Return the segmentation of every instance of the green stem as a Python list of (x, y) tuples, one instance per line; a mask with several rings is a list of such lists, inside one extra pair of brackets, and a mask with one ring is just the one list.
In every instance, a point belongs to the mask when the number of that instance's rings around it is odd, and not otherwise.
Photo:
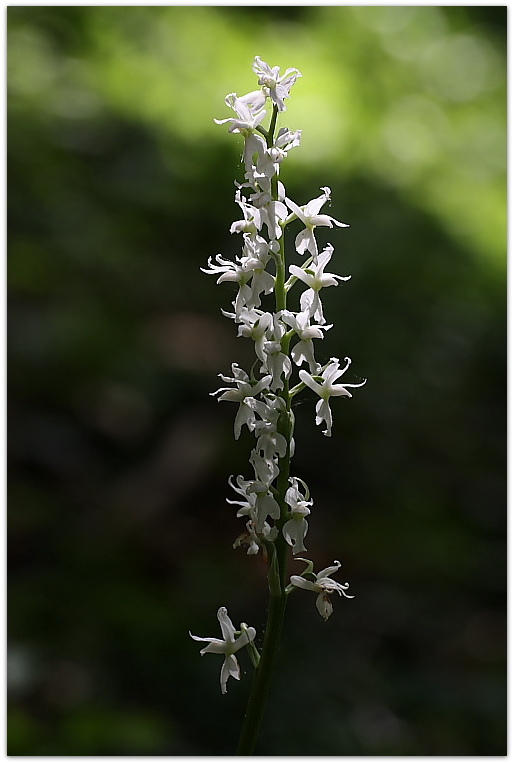
[(253, 755), (263, 717), (277, 654), (279, 648), (286, 603), (286, 595), (280, 585), (281, 593), (270, 593), (268, 616), (263, 646), (252, 689), (244, 721), (238, 748), (237, 755), (244, 756)]

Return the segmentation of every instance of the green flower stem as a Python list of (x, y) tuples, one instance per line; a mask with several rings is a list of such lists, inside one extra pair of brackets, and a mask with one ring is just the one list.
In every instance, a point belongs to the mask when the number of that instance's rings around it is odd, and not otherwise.
[[(291, 399), (288, 380), (284, 380), (284, 387), (280, 394), (284, 402), (284, 410), (279, 419), (277, 430), (286, 438), (287, 448), (285, 455), (279, 459), (279, 472), (276, 488), (273, 492), (281, 510), (281, 515), (277, 523), (279, 533), (275, 542), (267, 544), (270, 561), (268, 575), (270, 596), (267, 622), (260, 659), (257, 667), (239, 742), (238, 755), (253, 755), (264, 713), (277, 655), (279, 649), (287, 599), (286, 589), (287, 575), (287, 555), (289, 547), (282, 534), (282, 528), (287, 519), (289, 510), (285, 497), (289, 482), (291, 456), (290, 451), (290, 444), (292, 433)], [(276, 271), (275, 278), (275, 294), (276, 312), (287, 308), (286, 269), (284, 246), (284, 234), (280, 240), (280, 250), (275, 256)], [(275, 106), (266, 138), (268, 147), (273, 145), (278, 110)], [(272, 201), (278, 201), (278, 180), (276, 174), (272, 179)], [(288, 354), (291, 335), (285, 335), (282, 341), (282, 351)]]
[[(261, 657), (257, 669), (244, 721), (238, 748), (237, 755), (244, 756), (253, 755), (264, 713), (276, 658), (279, 646), (286, 604), (286, 595), (282, 590), (280, 594), (274, 594), (270, 593), (268, 617)], [(270, 566), (270, 579), (272, 571)]]
[[(273, 110), (272, 116), (270, 122), (267, 139), (267, 144), (269, 149), (273, 145), (274, 139), (274, 135), (278, 113), (278, 109), (276, 105), (274, 105)], [(275, 174), (274, 179), (277, 178)]]

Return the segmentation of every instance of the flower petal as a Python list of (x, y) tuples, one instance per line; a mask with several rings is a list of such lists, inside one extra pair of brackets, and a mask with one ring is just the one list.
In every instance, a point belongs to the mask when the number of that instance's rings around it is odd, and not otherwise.
[(331, 576), (335, 573), (341, 568), (341, 564), (339, 561), (335, 560), (332, 566), (328, 566), (328, 567), (320, 571), (317, 575), (317, 579), (322, 578), (327, 578)]
[(295, 586), (299, 588), (312, 591), (319, 592), (319, 588), (312, 582), (307, 580), (300, 576), (292, 575), (290, 578), (291, 583)]
[(234, 639), (235, 629), (231, 620), (228, 615), (227, 609), (224, 607), (220, 607), (217, 614), (218, 621), (219, 621), (223, 637), (226, 642), (234, 643)]
[(313, 377), (302, 368), (299, 372), (299, 376), (303, 383), (309, 387), (320, 396), (323, 396), (324, 389), (322, 385), (321, 385), (312, 378)]
[(326, 620), (329, 618), (333, 611), (333, 607), (328, 595), (324, 593), (320, 593), (316, 601), (316, 606), (321, 616)]

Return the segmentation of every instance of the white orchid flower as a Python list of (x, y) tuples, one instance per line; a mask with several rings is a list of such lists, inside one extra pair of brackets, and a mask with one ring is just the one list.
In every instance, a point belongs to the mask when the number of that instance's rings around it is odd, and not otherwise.
[(277, 527), (272, 527), (265, 521), (261, 532), (257, 533), (255, 523), (250, 519), (246, 524), (247, 531), (236, 538), (233, 544), (234, 549), (244, 545), (248, 546), (247, 555), (256, 555), (263, 546), (262, 540), (270, 542), (275, 541), (278, 534)]
[(269, 387), (272, 377), (269, 373), (253, 385), (245, 371), (234, 363), (232, 366), (233, 377), (228, 377), (221, 374), (218, 375), (222, 380), (228, 383), (235, 383), (236, 387), (223, 387), (209, 394), (213, 396), (219, 395), (218, 401), (225, 400), (237, 402), (240, 404), (234, 423), (234, 432), (236, 440), (239, 438), (242, 427), (245, 423), (252, 432), (255, 421), (255, 413), (251, 406), (247, 403), (245, 399), (253, 397)]
[(255, 344), (255, 352), (260, 361), (264, 363), (266, 359), (264, 351), (264, 344), (267, 339), (266, 333), (273, 324), (273, 317), (271, 313), (262, 311), (255, 309), (244, 309), (239, 316), (239, 321), (238, 336), (242, 336), (254, 340)]
[[(254, 428), (254, 434), (257, 439), (256, 450), (262, 455), (265, 460), (272, 461), (277, 457), (284, 457), (287, 451), (287, 441), (285, 437), (277, 431), (279, 417), (284, 408), (283, 399), (278, 397), (269, 398), (264, 402), (260, 400), (255, 400), (250, 404), (259, 415), (262, 420), (256, 420)], [(289, 447), (291, 452), (292, 445)]]
[(315, 361), (313, 339), (323, 339), (323, 332), (332, 328), (333, 324), (319, 325), (310, 325), (310, 314), (309, 309), (296, 314), (286, 311), (282, 311), (282, 320), (294, 330), (300, 341), (294, 345), (291, 351), (291, 357), (297, 366), (301, 366), (304, 361), (308, 363), (311, 374), (314, 374), (320, 370), (320, 365)]
[[(337, 572), (341, 566), (340, 562), (335, 560), (333, 565), (321, 570), (315, 577), (314, 581), (295, 575), (290, 577), (291, 584), (296, 587), (315, 592), (319, 595), (316, 600), (316, 606), (321, 616), (326, 620), (329, 618), (333, 611), (333, 607), (330, 599), (330, 595), (336, 593), (340, 596), (342, 595), (347, 598), (353, 598), (353, 595), (346, 594), (346, 590), (350, 587), (348, 583), (341, 584), (333, 580), (330, 576)], [(308, 560), (301, 558), (296, 558), (309, 564), (309, 567), (312, 571), (312, 563)]]
[(327, 215), (320, 215), (319, 212), (321, 208), (330, 198), (331, 191), (329, 187), (322, 187), (323, 194), (312, 200), (301, 208), (288, 198), (285, 199), (286, 204), (295, 215), (304, 223), (305, 227), (297, 236), (295, 242), (296, 251), (301, 254), (308, 250), (315, 260), (318, 253), (316, 240), (314, 234), (314, 228), (321, 226), (327, 226), (332, 228), (334, 224), (339, 227), (349, 227), (348, 224), (342, 223)]
[(243, 157), (246, 171), (251, 173), (253, 169), (253, 157), (256, 152), (260, 157), (266, 150), (266, 144), (262, 136), (255, 133), (255, 129), (262, 121), (266, 115), (266, 110), (260, 107), (261, 103), (256, 99), (252, 99), (253, 93), (247, 95), (240, 98), (233, 92), (225, 97), (225, 103), (235, 111), (237, 116), (236, 118), (232, 117), (221, 120), (214, 119), (215, 124), (222, 124), (229, 123), (229, 132), (242, 134), (245, 141)]
[(287, 156), (289, 150), (300, 145), (301, 129), (293, 132), (286, 128), (281, 128), (278, 133), (272, 146), (259, 156), (256, 168), (258, 172), (270, 178), (279, 172), (279, 165)]
[(265, 460), (253, 451), (254, 460), (252, 464), (256, 473), (257, 479), (253, 481), (245, 481), (241, 475), (237, 476), (236, 480), (237, 486), (232, 483), (229, 477), (229, 485), (243, 497), (243, 501), (226, 499), (227, 503), (239, 505), (236, 517), (248, 516), (254, 525), (257, 533), (263, 534), (266, 524), (266, 518), (270, 516), (277, 520), (280, 516), (280, 507), (268, 490), (269, 486), (276, 475), (275, 463)]
[(320, 400), (316, 403), (316, 424), (319, 425), (325, 420), (327, 428), (322, 434), (331, 437), (332, 417), (329, 401), (329, 398), (333, 396), (342, 396), (353, 397), (347, 388), (350, 387), (359, 387), (365, 384), (366, 380), (360, 383), (334, 384), (335, 380), (342, 376), (348, 370), (352, 359), (345, 357), (345, 368), (339, 369), (340, 360), (336, 358), (331, 358), (331, 361), (322, 373), (322, 383), (317, 382), (309, 373), (302, 369), (299, 372), (300, 380), (320, 396)]
[(288, 480), (293, 485), (286, 491), (285, 498), (285, 502), (289, 505), (291, 513), (291, 518), (287, 520), (282, 529), (283, 534), (288, 544), (292, 546), (292, 551), (294, 555), (306, 550), (303, 542), (308, 530), (308, 524), (306, 518), (310, 513), (310, 508), (313, 504), (313, 500), (309, 499), (300, 492), (298, 485), (298, 478), (293, 477)]
[(199, 652), (202, 656), (207, 653), (212, 653), (224, 655), (225, 659), (221, 668), (220, 681), (222, 694), (226, 694), (227, 690), (226, 685), (230, 676), (238, 680), (240, 679), (240, 667), (235, 655), (237, 651), (254, 640), (256, 635), (256, 631), (253, 627), (249, 627), (245, 624), (241, 622), (241, 634), (235, 639), (235, 628), (231, 620), (225, 607), (220, 607), (217, 614), (217, 617), (220, 624), (223, 639), (215, 638), (202, 638), (189, 633), (193, 640), (210, 643)]
[(284, 385), (282, 374), (286, 380), (290, 377), (292, 369), (291, 359), (282, 351), (281, 341), (285, 333), (285, 328), (279, 318), (278, 314), (273, 314), (273, 330), (268, 330), (268, 341), (264, 342), (263, 347), (265, 359), (260, 372), (269, 372), (272, 376), (272, 381), (269, 388), (274, 391), (282, 389)]
[(334, 249), (331, 243), (327, 245), (316, 261), (306, 268), (302, 268), (295, 265), (289, 266), (289, 272), (298, 279), (304, 282), (309, 288), (301, 296), (300, 304), (302, 312), (307, 311), (320, 325), (325, 323), (322, 305), (319, 294), (320, 290), (329, 286), (337, 286), (339, 281), (348, 281), (352, 276), (343, 277), (332, 273), (325, 273), (324, 270), (328, 264), (332, 256)]
[(247, 137), (263, 120), (266, 116), (266, 110), (262, 108), (256, 109), (247, 99), (251, 94), (241, 98), (237, 97), (236, 93), (231, 93), (225, 97), (225, 103), (236, 112), (237, 118), (231, 117), (222, 120), (214, 119), (214, 122), (219, 125), (229, 123), (229, 132), (234, 133), (240, 133)]
[(243, 220), (235, 221), (230, 228), (230, 233), (248, 233), (252, 234), (261, 229), (262, 225), (261, 211), (259, 209), (248, 203), (241, 193), (240, 189), (237, 189), (235, 196), (235, 200), (242, 210), (244, 218)]
[(285, 111), (284, 98), (289, 97), (291, 88), (298, 78), (302, 76), (300, 72), (294, 68), (287, 69), (284, 75), (280, 76), (280, 67), (277, 66), (271, 67), (258, 56), (256, 56), (253, 65), (253, 70), (259, 77), (258, 83), (265, 88), (265, 93), (269, 95), (274, 104), (276, 105), (279, 111)]

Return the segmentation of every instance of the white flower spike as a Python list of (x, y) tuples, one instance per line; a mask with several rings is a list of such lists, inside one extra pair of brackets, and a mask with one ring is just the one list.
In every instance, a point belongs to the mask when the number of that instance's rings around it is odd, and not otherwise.
[[(321, 187), (321, 194), (302, 206), (289, 198), (281, 178), (290, 150), (300, 145), (302, 131), (278, 125), (295, 81), (303, 75), (292, 67), (283, 74), (256, 55), (252, 66), (260, 88), (241, 96), (231, 92), (224, 101), (234, 114), (215, 123), (227, 125), (229, 133), (241, 136), (243, 169), (236, 187), (237, 219), (229, 226), (230, 233), (240, 238), (239, 254), (229, 260), (221, 254), (209, 258), (204, 273), (214, 275), (218, 284), (229, 283), (232, 311), (222, 310), (223, 315), (235, 322), (238, 337), (249, 338), (254, 354), (246, 371), (234, 362), (228, 375), (219, 374), (224, 385), (210, 395), (238, 404), (234, 424), (234, 437), (239, 439), (245, 426), (256, 443), (250, 448), (249, 475), (229, 477), (229, 485), (236, 495), (226, 501), (245, 525), (232, 547), (246, 547), (250, 558), (257, 555), (268, 568), (269, 616), (264, 637), (262, 659), (254, 644), (255, 630), (242, 622), (240, 631), (236, 631), (224, 607), (217, 611), (223, 638), (190, 637), (208, 644), (200, 652), (224, 655), (220, 678), (222, 694), (226, 693), (228, 678), (240, 679), (240, 669), (234, 654), (245, 644), (256, 672), (238, 754), (251, 756), (264, 700), (263, 686), (269, 681), (270, 657), (279, 642), (287, 594), (300, 587), (315, 592), (317, 609), (325, 620), (332, 614), (331, 594), (350, 598), (347, 583), (342, 584), (330, 578), (340, 567), (339, 561), (315, 574), (311, 561), (301, 575), (292, 575), (287, 586), (287, 552), (304, 553), (313, 503), (306, 483), (299, 477), (290, 477), (295, 447), (295, 396), (309, 386), (316, 394), (316, 424), (325, 423), (324, 435), (332, 435), (331, 397), (351, 397), (350, 389), (366, 383), (337, 383), (351, 363), (333, 358), (322, 366), (314, 356), (331, 325), (325, 321), (321, 290), (351, 278), (326, 271), (334, 250), (330, 243), (319, 252), (315, 234), (318, 227), (343, 228), (348, 226), (320, 210), (330, 200), (331, 188)], [(288, 247), (305, 256), (303, 264), (290, 266), (286, 254)], [(299, 290), (299, 310), (293, 311), (288, 301), (291, 289)], [(301, 231), (291, 237), (289, 226), (299, 219)], [(213, 178), (213, 192), (220, 190)]]
[(256, 631), (253, 627), (247, 627), (246, 624), (241, 624), (241, 634), (235, 639), (235, 629), (231, 620), (225, 607), (220, 607), (218, 611), (217, 615), (221, 628), (223, 639), (207, 637), (209, 638), (198, 637), (190, 633), (191, 638), (197, 641), (208, 642), (209, 644), (200, 651), (201, 656), (207, 653), (223, 654), (225, 658), (221, 669), (220, 680), (222, 694), (226, 694), (227, 690), (226, 688), (227, 682), (230, 676), (238, 680), (240, 679), (240, 668), (237, 660), (234, 654), (240, 649), (255, 639)]

